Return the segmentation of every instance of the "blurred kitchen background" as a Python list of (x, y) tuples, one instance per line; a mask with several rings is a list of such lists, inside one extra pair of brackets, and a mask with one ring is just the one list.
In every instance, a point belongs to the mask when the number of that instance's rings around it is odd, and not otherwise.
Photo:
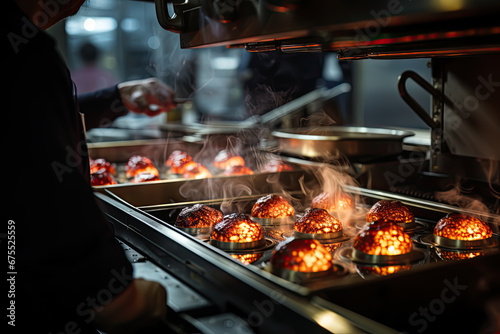
[[(178, 110), (152, 118), (140, 115), (131, 114), (116, 120), (109, 129), (97, 129), (88, 134), (89, 141), (102, 141), (162, 137), (165, 133), (155, 128), (156, 124), (173, 123), (188, 124), (211, 120), (232, 122), (244, 120), (253, 115), (265, 113), (303, 94), (320, 87), (333, 87), (340, 83), (347, 82), (351, 84), (351, 91), (330, 101), (330, 110), (326, 112), (320, 108), (298, 116), (308, 118), (311, 114), (328, 115), (329, 121), (344, 125), (383, 127), (398, 127), (427, 130), (426, 126), (400, 98), (397, 88), (397, 78), (405, 70), (413, 70), (431, 81), (429, 59), (397, 60), (361, 60), (354, 62), (338, 62), (336, 53), (306, 53), (289, 55), (276, 53), (250, 53), (243, 49), (217, 48), (182, 50), (179, 46), (179, 35), (161, 29), (157, 21), (154, 4), (150, 2), (119, 0), (88, 0), (78, 13), (51, 28), (50, 32), (58, 41), (61, 51), (76, 82), (79, 93), (115, 84), (119, 82), (150, 77), (155, 77), (174, 88), (178, 97), (189, 97), (194, 99), (193, 103), (179, 105)], [(422, 106), (430, 110), (430, 95), (409, 81), (409, 91)], [(88, 64), (84, 59), (95, 59), (94, 64)]]

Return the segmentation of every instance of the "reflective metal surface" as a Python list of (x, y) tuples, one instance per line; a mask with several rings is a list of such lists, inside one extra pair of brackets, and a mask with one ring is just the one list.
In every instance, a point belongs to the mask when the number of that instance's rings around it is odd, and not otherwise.
[(263, 238), (259, 240), (255, 241), (247, 242), (225, 242), (216, 240), (211, 238), (210, 240), (210, 244), (220, 249), (233, 251), (240, 250), (246, 250), (260, 248), (266, 245), (266, 240)]
[(279, 140), (279, 146), (282, 152), (300, 157), (317, 158), (340, 157), (346, 157), (352, 159), (365, 159), (386, 157), (400, 154), (403, 148), (402, 145), (403, 139), (414, 134), (409, 131), (377, 128), (357, 127), (348, 127), (334, 126), (332, 127), (302, 128), (273, 131), (272, 135)]
[[(228, 45), (233, 46), (244, 46), (250, 51), (266, 51), (279, 49), (285, 52), (304, 52), (337, 51), (342, 59), (352, 59), (378, 57), (401, 57), (405, 58), (495, 53), (500, 52), (500, 35), (497, 18), (500, 11), (500, 3), (491, 0), (435, 1), (431, 0), (415, 1), (365, 1), (275, 0), (247, 0), (233, 1), (187, 0), (183, 1), (155, 0), (159, 22), (165, 29), (180, 33), (180, 44), (182, 48)], [(169, 2), (174, 12), (167, 12)]]
[(498, 237), (494, 236), (486, 239), (476, 240), (456, 240), (443, 237), (432, 234), (433, 235), (427, 235), (422, 237), (421, 240), (424, 243), (430, 244), (437, 247), (441, 247), (446, 249), (459, 250), (473, 250), (477, 249), (481, 250), (487, 248), (491, 248), (498, 247), (499, 243)]
[(381, 264), (385, 265), (406, 264), (414, 263), (425, 259), (425, 254), (418, 250), (413, 249), (410, 253), (399, 255), (373, 255), (362, 252), (354, 248), (344, 248), (340, 256), (344, 256), (349, 259), (356, 263), (361, 264)]

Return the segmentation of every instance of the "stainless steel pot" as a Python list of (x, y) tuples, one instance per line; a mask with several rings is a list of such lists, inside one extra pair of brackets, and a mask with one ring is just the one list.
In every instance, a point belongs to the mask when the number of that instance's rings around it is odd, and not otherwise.
[(410, 131), (390, 129), (362, 127), (334, 126), (328, 127), (307, 128), (285, 129), (271, 132), (273, 136), (278, 139), (279, 147), (282, 153), (303, 157), (312, 158), (320, 158), (345, 157), (351, 160), (366, 160), (398, 155), (403, 151), (402, 144), (404, 138), (415, 135)]

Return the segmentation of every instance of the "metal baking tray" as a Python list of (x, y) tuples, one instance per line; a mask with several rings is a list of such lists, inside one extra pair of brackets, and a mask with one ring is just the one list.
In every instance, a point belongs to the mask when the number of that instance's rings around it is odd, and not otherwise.
[[(251, 149), (244, 143), (236, 140), (232, 140), (222, 135), (215, 135), (201, 139), (197, 137), (186, 136), (180, 139), (141, 140), (112, 142), (92, 143), (88, 145), (89, 157), (93, 159), (102, 158), (114, 164), (117, 172), (115, 178), (118, 184), (110, 186), (97, 186), (93, 188), (98, 191), (107, 187), (120, 187), (125, 185), (130, 186), (132, 181), (126, 176), (125, 167), (127, 160), (134, 155), (141, 155), (149, 158), (158, 170), (161, 181), (153, 181), (155, 182), (174, 181), (185, 180), (182, 175), (172, 174), (165, 165), (165, 161), (174, 150), (179, 150), (184, 151), (191, 155), (195, 161), (200, 163), (209, 169), (213, 176), (212, 178), (228, 178), (223, 175), (223, 171), (213, 166), (213, 160), (218, 152), (230, 146), (234, 148), (245, 159), (245, 165), (251, 169), (255, 174), (261, 174), (260, 169), (267, 161), (275, 159), (280, 159), (277, 155), (271, 152), (263, 152)], [(300, 164), (291, 161), (288, 165), (292, 165), (296, 169), (301, 169)], [(222, 181), (213, 181), (215, 187)]]
[(229, 176), (218, 176), (202, 179), (176, 179), (142, 183), (132, 183), (95, 187), (94, 192), (106, 193), (117, 197), (137, 208), (148, 209), (167, 207), (171, 205), (177, 205), (194, 201), (205, 202), (220, 199), (227, 199), (228, 201), (232, 198), (259, 195), (266, 195), (270, 193), (284, 192), (291, 193), (300, 190), (300, 182), (314, 182), (314, 174), (299, 170), (276, 173), (258, 173), (251, 175)]
[(177, 149), (180, 150), (184, 150), (191, 154), (200, 150), (203, 146), (203, 142), (199, 140), (188, 137), (180, 139), (169, 139), (169, 138), (153, 140), (141, 140), (121, 141), (90, 143), (88, 145), (89, 156), (94, 159), (103, 158), (111, 162), (126, 162), (132, 155), (141, 155), (149, 157), (153, 162), (158, 161), (165, 161), (169, 152)]
[[(315, 181), (314, 174), (306, 171), (294, 171), (275, 174), (262, 174), (199, 180), (180, 180), (169, 182), (150, 183), (107, 187), (103, 192), (140, 210), (155, 217), (165, 224), (172, 227), (180, 211), (185, 207), (201, 203), (221, 210), (225, 214), (240, 212), (248, 214), (257, 199), (270, 193), (288, 194), (297, 216), (303, 213), (310, 205), (311, 198), (302, 192), (299, 178), (310, 184)], [(374, 264), (360, 264), (345, 256), (343, 249), (351, 247), (352, 239), (366, 223), (364, 216), (374, 202), (383, 197), (377, 192), (347, 186), (348, 191), (358, 196), (356, 214), (350, 217), (348, 221), (344, 221), (344, 234), (342, 238), (325, 243), (336, 248), (334, 259), (349, 275), (342, 277), (333, 277), (329, 279), (307, 281), (307, 288), (311, 291), (347, 284), (352, 280), (356, 281), (378, 275), (384, 266)], [(407, 232), (414, 236), (414, 242), (422, 235), (432, 233), (432, 229), (438, 218), (445, 215), (446, 208), (428, 206), (425, 202), (416, 202), (401, 196), (397, 198), (409, 206), (419, 218), (415, 219), (419, 228)], [(286, 223), (262, 225), (267, 238), (275, 245), (254, 251), (263, 255), (252, 265), (264, 270), (273, 250), (277, 243), (293, 236), (293, 221)], [(428, 245), (416, 242), (413, 246), (425, 255), (420, 259), (401, 267), (403, 271), (413, 270), (432, 262), (440, 262), (441, 260)], [(234, 187), (238, 188), (243, 185), (252, 190), (244, 194), (227, 194), (227, 189)], [(187, 233), (197, 238), (208, 247), (214, 247), (208, 244), (208, 233)], [(191, 189), (207, 189), (208, 193), (198, 193), (194, 196), (183, 196)], [(275, 176), (272, 184), (268, 183), (270, 176)], [(182, 233), (181, 229), (173, 228)]]
[[(345, 250), (352, 250), (351, 240), (344, 241), (342, 245), (335, 249), (333, 262), (338, 269), (335, 274), (323, 277), (309, 278), (298, 282), (280, 277), (269, 271), (269, 260), (276, 243), (292, 235), (290, 226), (264, 226), (267, 246), (254, 251), (264, 253), (257, 261), (247, 264), (234, 259), (243, 252), (225, 251), (210, 245), (206, 235), (193, 235), (172, 226), (181, 208), (202, 202), (220, 209), (222, 203), (230, 204), (226, 212), (235, 211), (248, 213), (253, 203), (263, 194), (272, 192), (273, 187), (266, 186), (268, 180), (264, 174), (239, 177), (231, 177), (226, 180), (235, 184), (252, 182), (260, 191), (246, 196), (228, 197), (218, 197), (225, 192), (220, 191), (210, 199), (188, 200), (175, 196), (180, 188), (198, 188), (203, 186), (203, 180), (183, 180), (134, 186), (109, 188), (104, 191), (107, 197), (97, 196), (103, 203), (104, 212), (110, 217), (120, 238), (133, 242), (153, 260), (164, 264), (194, 286), (203, 288), (208, 283), (218, 283), (220, 290), (213, 292), (220, 298), (221, 291), (227, 291), (228, 282), (234, 282), (236, 276), (248, 285), (266, 284), (272, 291), (281, 290), (280, 294), (305, 299), (300, 302), (305, 307), (320, 305), (325, 312), (333, 312), (349, 318), (357, 324), (365, 323), (367, 318), (373, 319), (397, 329), (407, 329), (404, 321), (423, 301), (433, 300), (442, 288), (442, 284), (447, 280), (451, 282), (459, 275), (461, 284), (467, 284), (473, 291), (477, 276), (477, 271), (484, 263), (488, 265), (498, 260), (498, 252), (469, 260), (458, 261), (442, 258), (437, 248), (417, 242), (419, 236), (430, 232), (439, 217), (456, 208), (384, 192), (346, 186), (347, 191), (360, 197), (358, 205), (366, 210), (379, 199), (397, 199), (408, 205), (418, 219), (418, 224), (425, 227), (412, 235), (415, 249), (426, 254), (423, 261), (386, 266), (369, 263), (354, 263)], [(300, 172), (279, 173), (280, 182), (288, 185), (288, 192), (294, 200), (293, 204), (299, 214), (310, 204), (310, 198), (302, 194), (298, 180)], [(365, 223), (360, 218), (352, 223), (349, 235), (353, 236)], [(468, 307), (470, 301), (477, 293), (462, 297), (459, 307)], [(387, 328), (375, 330), (371, 323), (366, 329), (370, 332), (387, 333)], [(221, 272), (230, 273), (231, 277), (221, 282), (220, 277)], [(158, 248), (173, 258), (158, 257)], [(246, 288), (240, 287), (234, 290), (236, 295), (247, 292)], [(255, 291), (251, 291), (247, 301), (255, 300)], [(387, 318), (387, 310), (400, 316)], [(149, 239), (155, 246), (143, 246)], [(426, 282), (426, 289), (420, 289), (422, 282)], [(261, 286), (257, 291), (269, 291)], [(359, 302), (360, 298), (365, 298), (364, 302)], [(354, 316), (363, 318), (354, 320)], [(210, 266), (204, 261), (209, 260)]]

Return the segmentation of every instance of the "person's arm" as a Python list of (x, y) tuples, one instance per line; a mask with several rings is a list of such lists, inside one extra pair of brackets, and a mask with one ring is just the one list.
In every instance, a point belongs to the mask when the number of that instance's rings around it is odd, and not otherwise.
[(118, 333), (122, 334), (135, 333), (166, 324), (166, 314), (167, 310), (166, 297), (166, 292), (163, 286), (157, 282), (140, 279), (134, 279), (121, 294), (117, 296), (108, 304), (96, 311), (96, 316), (94, 321), (99, 329), (109, 334)]
[(85, 123), (87, 130), (92, 128), (109, 126), (110, 123), (117, 118), (126, 114), (129, 110), (136, 113), (142, 113), (151, 116), (155, 116), (163, 112), (167, 112), (177, 105), (174, 101), (175, 93), (171, 88), (153, 77), (148, 79), (138, 80), (124, 82), (109, 88), (89, 93), (78, 95), (79, 111), (85, 115)]
[(85, 125), (87, 130), (92, 128), (105, 127), (109, 126), (115, 119), (128, 113), (128, 110), (123, 103), (118, 86), (114, 86), (108, 88), (88, 93), (78, 95), (78, 101), (80, 112), (84, 114), (85, 118)]

